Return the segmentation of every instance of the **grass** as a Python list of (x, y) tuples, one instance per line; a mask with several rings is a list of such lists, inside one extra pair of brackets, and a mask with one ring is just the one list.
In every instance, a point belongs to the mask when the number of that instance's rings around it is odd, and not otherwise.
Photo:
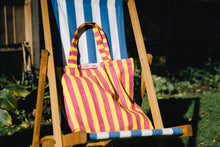
[[(192, 124), (193, 128), (193, 133), (194, 133), (193, 137), (184, 138), (175, 142), (169, 142), (171, 146), (201, 147), (220, 147), (220, 107), (219, 109), (220, 103), (220, 91), (214, 92), (204, 91), (203, 93), (187, 94), (180, 94), (170, 98), (159, 99), (159, 103), (161, 110), (161, 112), (165, 127), (169, 127), (177, 125), (188, 124)], [(26, 147), (30, 145), (32, 140), (33, 124), (29, 123), (31, 124), (26, 125), (24, 124), (20, 125), (16, 125), (8, 127), (0, 127), (0, 146), (9, 147), (15, 146), (20, 147)], [(42, 126), (41, 136), (52, 134), (52, 129), (50, 123), (44, 123)], [(145, 113), (151, 118), (149, 111), (148, 101), (145, 98), (142, 104), (142, 107)]]
[(202, 97), (201, 98), (199, 115), (198, 128), (197, 126), (198, 130), (196, 133), (196, 144), (198, 144), (198, 146), (220, 146), (220, 107), (219, 109), (220, 103), (220, 93), (212, 93), (208, 92)]
[[(219, 109), (220, 103), (220, 92), (212, 92), (207, 91), (197, 94), (181, 94), (174, 97), (159, 100), (159, 103), (164, 124), (165, 127), (169, 127), (186, 124), (191, 124), (193, 128), (193, 137), (183, 138), (179, 144), (174, 146), (198, 147), (220, 147), (220, 107)], [(142, 108), (148, 115), (150, 118), (148, 103), (145, 99), (142, 104)]]

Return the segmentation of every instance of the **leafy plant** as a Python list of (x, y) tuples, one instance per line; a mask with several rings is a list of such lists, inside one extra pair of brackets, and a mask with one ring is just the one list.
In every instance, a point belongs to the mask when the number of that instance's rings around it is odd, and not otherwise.
[(156, 75), (152, 75), (152, 76), (154, 83), (155, 89), (157, 96), (162, 96), (164, 94), (170, 94), (174, 92), (175, 90), (174, 84), (170, 82), (167, 78), (158, 76)]
[(11, 112), (15, 111), (15, 110), (17, 106), (17, 100), (15, 96), (13, 96), (11, 92), (7, 90), (3, 90), (1, 91), (0, 92), (0, 125), (8, 125), (12, 124), (12, 120), (11, 116), (9, 112)]
[(12, 123), (12, 119), (11, 114), (14, 113), (17, 108), (17, 102), (20, 97), (24, 97), (28, 95), (27, 87), (7, 80), (6, 78), (2, 77), (0, 79), (0, 125), (11, 125)]
[(23, 85), (19, 84), (19, 82), (15, 83), (16, 82), (12, 82), (8, 80), (6, 79), (8, 78), (0, 77), (0, 88), (2, 89), (6, 89), (10, 91), (14, 96), (19, 97), (24, 97), (28, 95), (27, 87)]

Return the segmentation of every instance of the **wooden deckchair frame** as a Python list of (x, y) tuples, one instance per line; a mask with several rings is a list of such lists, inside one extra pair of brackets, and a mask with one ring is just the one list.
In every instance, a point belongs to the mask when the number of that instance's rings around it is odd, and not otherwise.
[[(42, 114), (43, 99), (44, 93), (44, 88), (46, 76), (47, 68), (48, 70), (48, 76), (50, 93), (51, 107), (52, 118), (53, 130), (53, 136), (47, 136), (41, 139), (41, 142), (45, 142), (41, 145), (46, 146), (53, 146), (57, 147), (73, 145), (80, 144), (85, 144), (87, 141), (87, 136), (85, 131), (63, 135), (61, 133), (60, 118), (59, 114), (58, 97), (56, 82), (54, 59), (52, 46), (52, 42), (50, 26), (48, 7), (47, 0), (40, 0), (41, 4), (42, 17), (43, 21), (44, 36), (45, 42), (45, 48), (48, 50), (42, 50), (42, 56), (40, 68), (39, 84), (37, 100), (37, 104), (34, 130), (32, 143), (31, 147), (39, 147), (40, 143), (39, 139), (40, 133), (40, 125)], [(148, 55), (147, 54), (143, 38), (138, 16), (136, 8), (135, 1), (133, 0), (125, 0), (127, 3), (134, 34), (136, 42), (141, 65), (142, 69), (142, 73), (143, 79), (142, 86), (147, 85), (146, 88), (147, 92), (153, 120), (153, 122), (155, 129), (160, 129), (164, 128), (156, 95), (154, 87), (151, 73), (149, 65), (149, 61), (151, 64), (152, 56)], [(192, 136), (192, 129), (191, 125), (186, 125), (182, 126), (177, 126), (182, 128), (184, 134), (180, 137)], [(87, 144), (87, 146), (103, 146), (109, 144), (111, 140), (96, 142)]]

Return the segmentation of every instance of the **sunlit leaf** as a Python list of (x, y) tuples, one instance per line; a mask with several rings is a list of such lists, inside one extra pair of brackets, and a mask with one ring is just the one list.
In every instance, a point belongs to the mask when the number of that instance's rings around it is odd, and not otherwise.
[(20, 85), (16, 83), (14, 83), (2, 78), (0, 78), (0, 86), (2, 89), (6, 89), (10, 91), (14, 96), (20, 97), (24, 97), (28, 95), (28, 93), (27, 88), (29, 87), (22, 85)]
[(9, 113), (5, 110), (0, 108), (0, 123), (1, 127), (3, 125), (11, 125), (12, 123), (12, 119)]
[(30, 126), (28, 124), (24, 123), (23, 122), (20, 126), (24, 128), (28, 128)]
[(2, 90), (1, 92), (0, 90), (0, 107), (6, 110), (10, 111), (14, 111), (16, 109), (17, 105), (17, 101), (16, 97), (14, 97), (10, 91), (6, 90)]

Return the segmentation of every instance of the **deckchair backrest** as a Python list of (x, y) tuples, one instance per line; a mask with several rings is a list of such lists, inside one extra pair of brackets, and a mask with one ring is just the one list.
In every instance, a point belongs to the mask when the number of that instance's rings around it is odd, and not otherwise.
[[(59, 35), (60, 35), (57, 39), (61, 38), (60, 45), (54, 46), (54, 50), (57, 50), (55, 56), (55, 61), (58, 65), (66, 65), (69, 53), (70, 46), (73, 35), (78, 26), (85, 22), (96, 22), (103, 29), (106, 34), (109, 43), (110, 51), (113, 60), (118, 59), (122, 59), (127, 58), (127, 50), (126, 46), (124, 26), (123, 11), (123, 0), (51, 0), (52, 5), (55, 18), (56, 18), (56, 24), (59, 31)], [(79, 42), (80, 63), (93, 63), (102, 61), (102, 60), (97, 49), (92, 31), (90, 32), (88, 31), (82, 35)], [(56, 59), (63, 60), (61, 61), (56, 61)], [(56, 57), (59, 55), (63, 55), (60, 57)]]

